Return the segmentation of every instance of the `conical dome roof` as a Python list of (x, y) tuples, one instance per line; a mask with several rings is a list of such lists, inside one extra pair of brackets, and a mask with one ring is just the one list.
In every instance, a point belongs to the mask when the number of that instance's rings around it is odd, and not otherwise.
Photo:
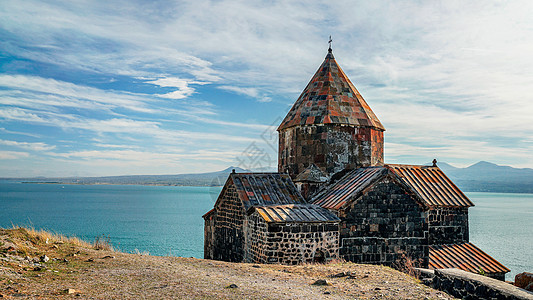
[(303, 91), (287, 115), (278, 128), (278, 131), (295, 126), (310, 124), (342, 124), (365, 127), (372, 127), (379, 130), (386, 130), (361, 95), (337, 63), (330, 48), (324, 61), (307, 86)]

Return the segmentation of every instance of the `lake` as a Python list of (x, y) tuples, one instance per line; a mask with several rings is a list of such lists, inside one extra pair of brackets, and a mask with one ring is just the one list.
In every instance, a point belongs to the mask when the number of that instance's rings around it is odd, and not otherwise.
[[(0, 227), (8, 228), (14, 225), (31, 226), (37, 229), (44, 229), (69, 236), (76, 236), (88, 241), (94, 241), (95, 237), (103, 235), (109, 238), (114, 247), (126, 252), (147, 252), (153, 255), (166, 255), (203, 258), (203, 220), (201, 216), (212, 208), (222, 187), (186, 187), (164, 186), (27, 184), (11, 182), (0, 182)], [(477, 205), (469, 209), (470, 223), (470, 241), (512, 270), (507, 275), (507, 280), (513, 280), (515, 274), (526, 271), (533, 272), (533, 194), (465, 193)]]

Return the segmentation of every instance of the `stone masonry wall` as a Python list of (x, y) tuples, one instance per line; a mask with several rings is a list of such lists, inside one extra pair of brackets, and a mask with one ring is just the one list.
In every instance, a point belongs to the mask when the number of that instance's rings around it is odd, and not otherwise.
[(245, 224), (244, 229), (245, 237), (244, 262), (251, 263), (267, 263), (266, 249), (267, 235), (268, 225), (260, 215), (256, 212), (254, 212), (245, 219)]
[(244, 213), (243, 215), (244, 208), (242, 203), (238, 196), (233, 184), (229, 184), (227, 187), (222, 199), (216, 208), (215, 228), (214, 255), (213, 259), (234, 262), (240, 262), (243, 260), (244, 252), (244, 235), (243, 231)]
[(428, 211), (427, 220), (429, 228), (429, 245), (464, 243), (469, 242), (468, 210), (468, 208), (444, 208), (436, 208)]
[(338, 258), (339, 252), (339, 227), (338, 223), (322, 223), (318, 222), (308, 223), (299, 223), (270, 223), (268, 227), (267, 247), (265, 253), (267, 257), (267, 262), (293, 265), (306, 262), (312, 262), (321, 251), (325, 261)]
[(214, 257), (214, 243), (215, 235), (214, 237), (215, 225), (215, 213), (213, 212), (207, 216), (204, 220), (204, 259), (213, 259)]
[(283, 223), (266, 223), (255, 211), (247, 218), (245, 262), (264, 263), (276, 263), (292, 265), (307, 262), (312, 262), (314, 258), (322, 252), (325, 261), (338, 258), (339, 250), (339, 230), (338, 223), (322, 223), (318, 222), (308, 223), (299, 222)]
[(316, 165), (328, 175), (347, 169), (352, 169), (363, 166), (383, 165), (383, 132), (375, 129), (334, 124), (319, 124), (315, 125), (297, 126), (280, 131), (278, 168), (279, 172), (284, 173), (288, 172), (293, 179), (312, 163)]
[(341, 244), (340, 253), (341, 258), (358, 263), (365, 263), (393, 265), (400, 259), (403, 254), (416, 261), (417, 265), (428, 266), (427, 228), (426, 217), (422, 207), (395, 182), (387, 175), (344, 211), (339, 212), (339, 217), (342, 219), (340, 233)]
[(440, 269), (434, 271), (435, 276), (429, 285), (434, 288), (445, 292), (455, 297), (462, 299), (510, 299), (533, 299), (533, 294), (525, 290), (519, 288), (500, 280), (456, 269)]

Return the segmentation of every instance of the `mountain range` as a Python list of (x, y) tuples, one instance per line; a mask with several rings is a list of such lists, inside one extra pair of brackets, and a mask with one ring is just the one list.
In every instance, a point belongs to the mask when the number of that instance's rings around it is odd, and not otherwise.
[[(516, 193), (533, 193), (533, 169), (527, 168), (515, 168), (508, 166), (501, 166), (489, 162), (482, 161), (465, 168), (458, 168), (444, 162), (439, 162), (438, 165), (449, 178), (462, 190), (466, 192), (493, 192)], [(223, 185), (228, 175), (233, 169), (239, 173), (251, 171), (236, 167), (230, 167), (224, 170), (216, 172), (189, 174), (163, 175), (136, 175), (93, 177), (83, 177), (49, 178), (42, 177), (36, 178), (0, 178), (4, 180), (15, 180), (24, 182), (39, 183), (86, 184), (124, 184), (157, 185), (198, 186), (218, 186)]]
[(458, 187), (467, 192), (493, 192), (516, 193), (533, 193), (533, 169), (529, 168), (515, 168), (508, 166), (502, 166), (485, 161), (481, 161), (466, 168), (458, 168), (443, 162), (437, 164), (441, 169)]

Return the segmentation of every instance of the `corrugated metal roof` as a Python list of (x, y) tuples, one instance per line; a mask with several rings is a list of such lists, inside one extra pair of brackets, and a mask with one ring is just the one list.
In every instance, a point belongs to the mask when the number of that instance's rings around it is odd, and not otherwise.
[(288, 174), (272, 173), (231, 173), (230, 176), (235, 186), (240, 199), (243, 201), (246, 209), (252, 206), (265, 206), (272, 205), (295, 204), (306, 203), (306, 202), (298, 191)]
[(509, 269), (484, 252), (471, 243), (463, 243), (465, 244), (442, 245), (429, 247), (429, 268), (433, 269), (456, 268), (475, 273), (479, 273), (480, 269), (487, 273), (506, 273), (510, 271)]
[(387, 172), (387, 169), (383, 167), (368, 167), (364, 168), (359, 168), (349, 172), (337, 182), (330, 186), (324, 191), (311, 200), (312, 203), (319, 205), (324, 208), (331, 209), (340, 209), (349, 200), (355, 196), (377, 179)]
[(436, 166), (401, 165), (390, 164), (384, 166), (393, 172), (402, 181), (412, 189), (419, 197), (423, 201), (429, 206), (441, 206), (464, 207), (475, 206), (454, 183)]
[(278, 128), (280, 130), (300, 125), (313, 124), (348, 124), (358, 126), (372, 127), (382, 130), (386, 130), (361, 95), (337, 63), (332, 53), (329, 51), (324, 61), (312, 78)]
[(289, 204), (287, 205), (263, 206), (253, 207), (263, 218), (266, 222), (339, 222), (340, 220), (331, 212), (319, 206), (310, 204)]

